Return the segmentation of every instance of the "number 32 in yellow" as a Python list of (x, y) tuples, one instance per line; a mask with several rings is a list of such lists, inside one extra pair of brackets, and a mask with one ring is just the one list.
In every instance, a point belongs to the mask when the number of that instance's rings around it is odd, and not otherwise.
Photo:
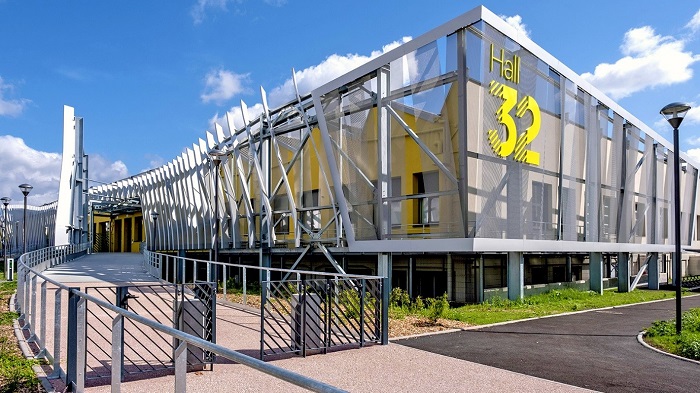
[[(516, 161), (536, 165), (540, 165), (540, 153), (525, 148), (533, 141), (540, 131), (541, 119), (539, 106), (533, 97), (527, 95), (517, 102), (517, 90), (496, 81), (491, 81), (489, 86), (490, 94), (502, 99), (503, 103), (496, 112), (497, 121), (505, 127), (505, 139), (501, 139), (498, 130), (490, 129), (487, 134), (489, 143), (494, 152), (501, 157), (507, 157), (513, 154)], [(530, 126), (526, 128), (522, 134), (518, 135), (514, 119), (509, 112), (515, 107), (515, 117), (521, 118), (529, 111), (533, 120)]]

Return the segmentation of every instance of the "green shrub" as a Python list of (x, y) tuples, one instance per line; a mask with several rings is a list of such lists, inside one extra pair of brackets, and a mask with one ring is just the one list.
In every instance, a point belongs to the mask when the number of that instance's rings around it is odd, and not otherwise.
[(700, 308), (696, 308), (687, 311), (682, 314), (682, 326), (684, 331), (695, 332), (700, 332)]
[(700, 333), (692, 333), (683, 331), (679, 340), (679, 344), (680, 352), (681, 356), (686, 357), (692, 359), (700, 360)]
[(422, 297), (420, 295), (412, 302), (411, 307), (411, 311), (414, 312), (419, 312), (425, 309), (425, 304)]
[(646, 334), (650, 337), (658, 337), (675, 335), (676, 331), (675, 325), (675, 321), (662, 321), (658, 320), (653, 322), (651, 327), (647, 329)]
[(400, 288), (393, 288), (390, 294), (390, 307), (395, 308), (405, 308), (410, 306), (411, 302), (409, 294), (405, 291)]
[(449, 309), (448, 295), (445, 292), (441, 297), (433, 299), (428, 299), (428, 316), (431, 322), (436, 323), (439, 318), (443, 318)]
[(338, 298), (339, 302), (343, 308), (344, 315), (350, 319), (354, 319), (359, 317), (360, 303), (360, 297), (357, 291), (351, 289), (347, 289), (340, 292)]

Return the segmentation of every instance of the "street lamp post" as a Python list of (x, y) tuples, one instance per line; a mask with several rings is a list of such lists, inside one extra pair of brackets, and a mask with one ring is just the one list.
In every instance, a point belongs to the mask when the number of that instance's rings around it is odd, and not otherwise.
[[(218, 200), (219, 196), (219, 169), (222, 157), (227, 155), (227, 153), (217, 148), (210, 150), (208, 154), (215, 166), (214, 181), (214, 226), (213, 249), (213, 260), (218, 262), (219, 258), (219, 242), (220, 244), (219, 235), (220, 229), (219, 206)], [(217, 265), (213, 265), (213, 270), (209, 271), (210, 278), (209, 276), (210, 281), (217, 282)]]
[(26, 253), (26, 244), (27, 242), (26, 237), (27, 215), (27, 197), (33, 188), (34, 187), (30, 185), (25, 183), (18, 186), (19, 187), (24, 196), (24, 201), (23, 224), (23, 254)]
[(675, 247), (674, 258), (676, 274), (674, 278), (676, 282), (676, 330), (677, 334), (681, 334), (682, 324), (681, 297), (681, 286), (682, 282), (681, 265), (681, 227), (680, 223), (681, 219), (680, 200), (680, 159), (679, 134), (678, 129), (684, 117), (690, 109), (690, 106), (684, 103), (674, 102), (663, 107), (660, 112), (673, 128), (674, 146), (674, 160), (673, 164), (674, 182), (674, 217)]
[[(4, 206), (3, 227), (3, 241), (2, 245), (3, 249), (3, 261), (6, 267), (6, 273), (8, 272), (9, 265), (7, 262), (7, 248), (9, 244), (8, 237), (9, 230), (8, 225), (8, 217), (7, 208), (11, 199), (8, 197), (2, 197), (0, 200)], [(7, 273), (6, 276), (10, 277)]]
[(152, 250), (150, 251), (156, 251), (157, 228), (157, 221), (159, 214), (158, 212), (154, 211), (152, 211), (150, 215), (153, 221), (153, 239)]
[(220, 240), (219, 239), (220, 226), (219, 211), (219, 205), (218, 201), (219, 195), (219, 169), (222, 157), (227, 155), (227, 153), (218, 149), (211, 149), (208, 154), (211, 158), (215, 166), (214, 181), (214, 227), (213, 250), (213, 257), (214, 261), (218, 261), (219, 247)]

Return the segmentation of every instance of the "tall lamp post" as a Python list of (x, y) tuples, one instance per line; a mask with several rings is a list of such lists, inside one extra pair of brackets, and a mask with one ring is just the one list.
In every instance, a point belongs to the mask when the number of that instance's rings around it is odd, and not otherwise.
[[(215, 148), (207, 152), (215, 166), (214, 179), (214, 226), (213, 249), (213, 260), (218, 262), (219, 258), (219, 250), (220, 244), (219, 235), (220, 229), (219, 206), (218, 200), (219, 196), (219, 169), (222, 157), (227, 155), (227, 152)], [(218, 266), (214, 264), (213, 268), (209, 272), (209, 280), (213, 282), (218, 282)]]
[(150, 215), (153, 221), (153, 243), (151, 252), (152, 251), (156, 251), (157, 228), (157, 221), (159, 214), (158, 212), (154, 211), (152, 211)]
[(208, 154), (215, 166), (214, 181), (214, 227), (213, 250), (213, 260), (218, 262), (219, 246), (219, 234), (220, 230), (219, 207), (218, 199), (219, 197), (219, 169), (222, 157), (227, 155), (227, 153), (219, 149), (213, 148), (215, 149), (210, 150)]
[(3, 260), (6, 267), (8, 266), (7, 261), (7, 248), (9, 243), (8, 240), (8, 235), (9, 231), (8, 224), (9, 226), (8, 219), (8, 215), (7, 210), (9, 203), (12, 200), (8, 197), (2, 197), (0, 200), (4, 206), (3, 227)]
[(674, 217), (675, 247), (674, 258), (676, 274), (674, 278), (676, 282), (676, 330), (677, 334), (681, 334), (682, 324), (681, 301), (681, 286), (682, 282), (681, 265), (681, 231), (680, 184), (680, 161), (679, 134), (678, 129), (684, 117), (691, 108), (688, 104), (678, 102), (674, 102), (663, 107), (660, 112), (673, 128), (674, 146), (674, 160), (673, 164), (674, 182)]
[(24, 196), (24, 201), (23, 224), (23, 254), (26, 253), (26, 244), (27, 242), (26, 237), (27, 215), (27, 197), (33, 188), (34, 187), (26, 183), (19, 185), (19, 187)]

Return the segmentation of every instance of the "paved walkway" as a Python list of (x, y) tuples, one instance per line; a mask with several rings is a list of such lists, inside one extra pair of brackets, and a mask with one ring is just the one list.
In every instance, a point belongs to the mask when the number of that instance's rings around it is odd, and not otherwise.
[[(403, 345), (391, 344), (385, 346), (375, 345), (359, 349), (353, 349), (305, 357), (292, 357), (270, 362), (279, 366), (322, 381), (349, 391), (462, 392), (584, 392), (588, 390), (471, 361), (441, 355)], [(146, 275), (141, 268), (141, 260), (139, 254), (94, 254), (52, 269), (48, 272), (53, 279), (78, 287), (153, 282), (153, 278)], [(286, 392), (303, 391), (301, 389), (220, 357), (213, 371), (193, 372), (187, 374), (187, 392), (224, 392), (269, 391), (281, 389)], [(219, 305), (217, 312), (217, 343), (248, 354), (256, 354), (259, 348), (259, 315)], [(159, 392), (174, 391), (174, 375), (160, 377), (122, 383), (121, 392)], [(110, 385), (88, 387), (87, 392), (110, 392)]]
[[(642, 346), (636, 339), (637, 334), (655, 320), (675, 318), (675, 300), (664, 301), (527, 321), (473, 330), (402, 340), (398, 344), (502, 369), (605, 392), (700, 392), (700, 365), (660, 354)], [(684, 308), (700, 307), (700, 295), (682, 299)]]

